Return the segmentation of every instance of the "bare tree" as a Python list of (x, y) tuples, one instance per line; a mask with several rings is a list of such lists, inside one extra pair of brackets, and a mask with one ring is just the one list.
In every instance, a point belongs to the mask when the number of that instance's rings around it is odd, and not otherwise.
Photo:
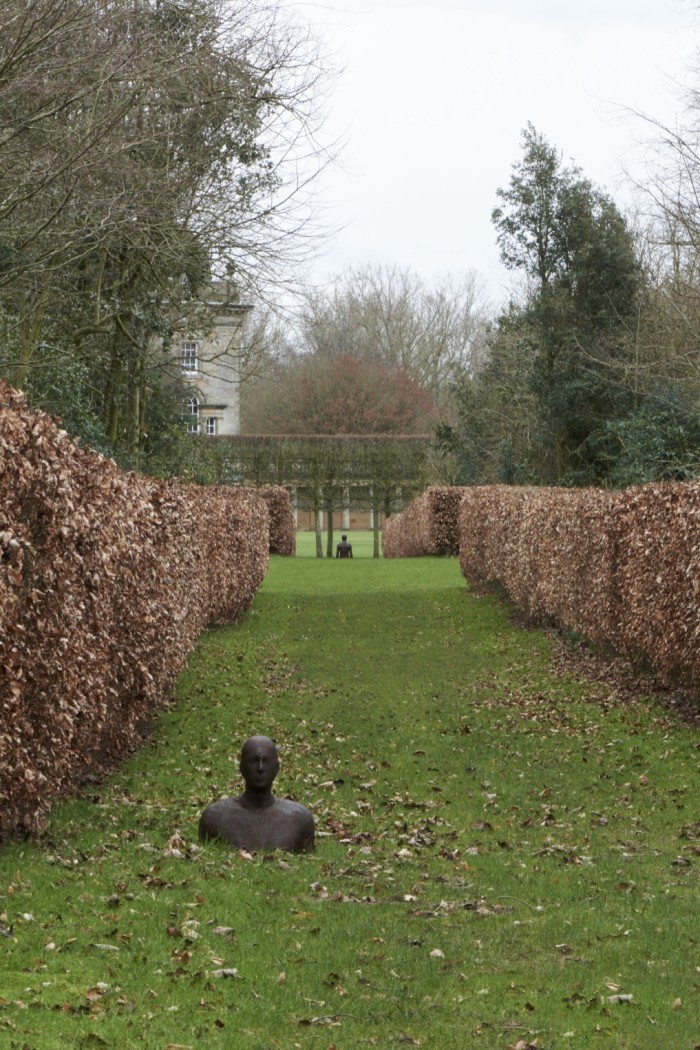
[(476, 274), (470, 271), (460, 277), (447, 277), (429, 284), (409, 269), (366, 266), (343, 273), (326, 289), (313, 292), (306, 297), (301, 326), (301, 340), (305, 350), (323, 355), (358, 357), (381, 363), (387, 367), (404, 369), (434, 394), (444, 390), (460, 371), (468, 367), (484, 334), (486, 311)]

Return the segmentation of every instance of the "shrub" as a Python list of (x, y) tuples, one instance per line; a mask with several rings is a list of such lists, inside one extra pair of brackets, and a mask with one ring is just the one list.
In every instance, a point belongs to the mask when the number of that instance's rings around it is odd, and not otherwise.
[(385, 521), (383, 531), (383, 552), (385, 557), (411, 557), (429, 555), (456, 555), (459, 550), (459, 508), (461, 500), (466, 490), (460, 487), (431, 487), (409, 503), (402, 513)]
[(462, 500), (460, 515), (460, 565), (466, 578), (473, 581), (498, 581), (517, 605), (535, 622), (548, 621), (579, 632), (595, 643), (607, 645), (636, 662), (643, 661), (665, 679), (697, 686), (700, 676), (700, 483), (652, 484), (621, 492), (592, 489), (571, 490), (496, 486), (469, 489)]
[(22, 396), (0, 383), (0, 695), (3, 699), (0, 735), (0, 836), (40, 829), (53, 800), (87, 779), (101, 776), (139, 742), (154, 710), (162, 704), (203, 628), (235, 619), (247, 608), (264, 577), (268, 560), (269, 528), (266, 502), (252, 490), (187, 486), (127, 474), (96, 453), (80, 448), (44, 414), (28, 410)]
[(270, 553), (288, 556), (293, 556), (296, 552), (296, 528), (290, 494), (287, 489), (281, 486), (265, 486), (258, 489), (258, 493), (266, 502), (268, 508), (270, 536), (269, 547)]

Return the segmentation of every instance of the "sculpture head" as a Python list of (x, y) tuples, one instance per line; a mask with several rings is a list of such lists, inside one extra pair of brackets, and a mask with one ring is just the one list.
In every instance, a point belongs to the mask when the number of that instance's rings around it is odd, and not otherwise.
[(248, 790), (260, 793), (269, 792), (280, 767), (276, 745), (273, 740), (264, 736), (253, 736), (246, 741), (242, 747), (240, 759), (240, 769)]

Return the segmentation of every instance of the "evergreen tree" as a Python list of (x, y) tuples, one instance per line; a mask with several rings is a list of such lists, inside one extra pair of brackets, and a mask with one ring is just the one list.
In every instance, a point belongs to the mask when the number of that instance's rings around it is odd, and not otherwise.
[(626, 352), (628, 336), (640, 306), (643, 282), (632, 233), (613, 201), (586, 178), (576, 166), (564, 167), (560, 153), (529, 124), (522, 134), (523, 157), (514, 167), (508, 188), (497, 191), (501, 203), (492, 213), (503, 264), (526, 275), (526, 301), (508, 319), (509, 330), (518, 325), (520, 351), (527, 356), (528, 382), (537, 402), (539, 455), (538, 467), (543, 481), (576, 483), (598, 480), (605, 467), (597, 458), (595, 437), (610, 419), (621, 418), (633, 407), (630, 393), (622, 392), (614, 381), (614, 362)]

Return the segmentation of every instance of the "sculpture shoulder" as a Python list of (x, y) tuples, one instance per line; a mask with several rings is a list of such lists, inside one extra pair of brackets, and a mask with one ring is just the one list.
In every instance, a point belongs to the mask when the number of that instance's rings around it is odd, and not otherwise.
[(292, 852), (307, 852), (314, 848), (315, 833), (313, 816), (309, 810), (301, 804), (285, 799), (275, 798), (273, 805), (263, 809), (252, 809), (242, 804), (240, 798), (228, 798), (213, 803), (206, 807), (201, 816), (199, 824), (199, 836), (202, 840), (221, 839), (236, 847), (257, 850), (269, 850), (280, 849)]
[(285, 827), (293, 834), (294, 850), (303, 851), (309, 851), (314, 848), (315, 832), (315, 825), (313, 816), (310, 810), (301, 804), (291, 800), (279, 798), (275, 800), (274, 815), (275, 824), (280, 828)]
[(202, 814), (202, 819), (206, 816), (213, 818), (221, 818), (245, 811), (238, 797), (222, 798), (206, 806)]
[(221, 836), (226, 825), (244, 812), (238, 798), (225, 798), (210, 804), (203, 810), (199, 823), (199, 838), (213, 838)]
[(313, 817), (309, 809), (301, 804), (288, 799), (275, 798), (275, 808), (278, 812), (300, 821), (310, 821), (313, 825)]

